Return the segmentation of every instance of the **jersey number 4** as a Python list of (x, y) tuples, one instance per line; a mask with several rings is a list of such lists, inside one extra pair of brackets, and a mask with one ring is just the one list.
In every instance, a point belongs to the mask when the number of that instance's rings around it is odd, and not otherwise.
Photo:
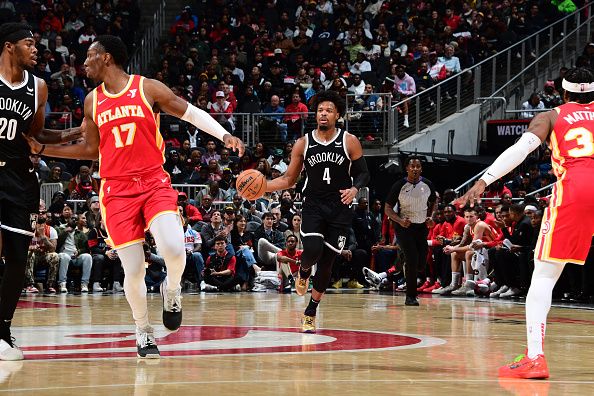
[(324, 170), (323, 177), (322, 179), (324, 180), (329, 184), (331, 183), (331, 179), (330, 175), (329, 168), (326, 167)]
[(17, 124), (17, 120), (13, 119), (0, 118), (0, 139), (9, 140), (14, 140), (16, 134)]
[(594, 137), (588, 129), (581, 127), (571, 129), (566, 133), (564, 137), (565, 141), (570, 141), (575, 140), (578, 146), (572, 149), (568, 150), (568, 154), (573, 157), (586, 157), (594, 155)]
[[(136, 123), (128, 123), (118, 126), (112, 127), (112, 132), (114, 136), (115, 140), (115, 144), (116, 148), (121, 148), (132, 145), (135, 136), (136, 130)], [(122, 138), (122, 133), (126, 133), (126, 138), (125, 143)]]

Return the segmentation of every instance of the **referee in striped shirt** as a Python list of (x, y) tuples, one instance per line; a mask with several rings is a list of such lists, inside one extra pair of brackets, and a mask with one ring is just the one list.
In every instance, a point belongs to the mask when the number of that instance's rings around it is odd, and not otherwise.
[(406, 161), (406, 170), (407, 176), (396, 181), (386, 199), (385, 204), (385, 213), (390, 220), (394, 221), (398, 243), (404, 254), (405, 258), (406, 294), (405, 306), (418, 306), (417, 295), (417, 269), (424, 269), (428, 251), (427, 238), (428, 234), (427, 221), (431, 217), (436, 201), (436, 193), (433, 185), (428, 179), (421, 177), (422, 165), (420, 158), (416, 156), (409, 156)]

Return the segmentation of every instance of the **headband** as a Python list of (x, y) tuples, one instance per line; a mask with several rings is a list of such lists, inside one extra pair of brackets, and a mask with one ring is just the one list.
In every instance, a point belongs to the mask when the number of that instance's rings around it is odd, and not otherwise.
[(577, 93), (579, 93), (594, 92), (594, 83), (576, 83), (570, 82), (563, 78), (562, 83), (562, 88), (567, 91)]
[(21, 29), (9, 34), (4, 38), (3, 42), (8, 42), (15, 43), (23, 39), (29, 38), (33, 39), (33, 34), (30, 30), (26, 29)]

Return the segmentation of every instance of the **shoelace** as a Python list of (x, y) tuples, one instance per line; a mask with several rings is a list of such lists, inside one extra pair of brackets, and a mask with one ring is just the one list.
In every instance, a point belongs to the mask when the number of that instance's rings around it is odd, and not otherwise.
[(170, 308), (165, 310), (173, 312), (180, 312), (181, 310), (181, 302), (182, 296), (176, 292), (171, 292), (167, 291), (166, 305)]
[(140, 333), (140, 346), (143, 348), (150, 346), (154, 346), (156, 345), (154, 341), (153, 342), (154, 337), (153, 335), (146, 332), (142, 333)]

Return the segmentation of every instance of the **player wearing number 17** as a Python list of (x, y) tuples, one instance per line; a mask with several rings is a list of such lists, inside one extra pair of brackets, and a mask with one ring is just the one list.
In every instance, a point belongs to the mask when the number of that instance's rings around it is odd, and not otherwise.
[(108, 235), (108, 244), (118, 251), (125, 273), (124, 289), (136, 323), (137, 348), (139, 357), (160, 357), (148, 318), (146, 293), (143, 243), (145, 230), (149, 229), (167, 266), (167, 277), (161, 288), (163, 299), (163, 324), (170, 330), (178, 330), (182, 320), (180, 280), (185, 266), (186, 256), (182, 224), (177, 208), (177, 192), (172, 189), (169, 175), (163, 170), (164, 156), (164, 143), (159, 130), (159, 111), (164, 111), (191, 123), (200, 129), (223, 141), (228, 148), (239, 150), (239, 156), (243, 154), (243, 143), (225, 130), (209, 115), (178, 97), (162, 83), (136, 75), (128, 75), (123, 68), (127, 62), (126, 45), (116, 36), (99, 36), (88, 49), (85, 64), (87, 76), (97, 82), (104, 82), (85, 98), (84, 141), (72, 146), (47, 146), (46, 155), (70, 158), (93, 159), (99, 157), (102, 182), (100, 196), (102, 214)]
[(310, 302), (305, 311), (302, 322), (304, 332), (315, 332), (315, 320), (317, 307), (329, 283), (334, 260), (344, 247), (349, 229), (352, 223), (352, 210), (350, 206), (359, 189), (365, 187), (370, 177), (359, 140), (348, 132), (336, 128), (335, 124), (340, 115), (344, 115), (345, 107), (343, 99), (334, 91), (325, 91), (316, 95), (313, 108), (316, 112), (317, 128), (297, 140), (293, 148), (289, 165), (285, 174), (267, 183), (266, 191), (276, 191), (293, 187), (304, 165), (306, 176), (303, 194), (302, 219), (301, 231), (303, 247), (301, 264), (296, 284), (296, 294), (303, 295), (307, 292), (312, 266), (317, 263), (317, 271), (314, 279)]
[(499, 369), (499, 377), (528, 378), (547, 378), (549, 374), (543, 350), (547, 316), (550, 308), (553, 288), (559, 278), (566, 263), (584, 264), (589, 251), (594, 230), (594, 145), (594, 75), (590, 69), (575, 68), (567, 71), (562, 82), (566, 103), (548, 112), (538, 114), (531, 122), (527, 130), (517, 142), (498, 157), (493, 164), (475, 185), (457, 202), (464, 204), (469, 201), (472, 205), (482, 195), (486, 186), (505, 175), (523, 162), (528, 154), (540, 146), (541, 142), (547, 142), (551, 149), (552, 166), (558, 180), (555, 184), (549, 206), (545, 211), (535, 251), (533, 276), (526, 300), (527, 352), (525, 356), (521, 356), (512, 363)]

